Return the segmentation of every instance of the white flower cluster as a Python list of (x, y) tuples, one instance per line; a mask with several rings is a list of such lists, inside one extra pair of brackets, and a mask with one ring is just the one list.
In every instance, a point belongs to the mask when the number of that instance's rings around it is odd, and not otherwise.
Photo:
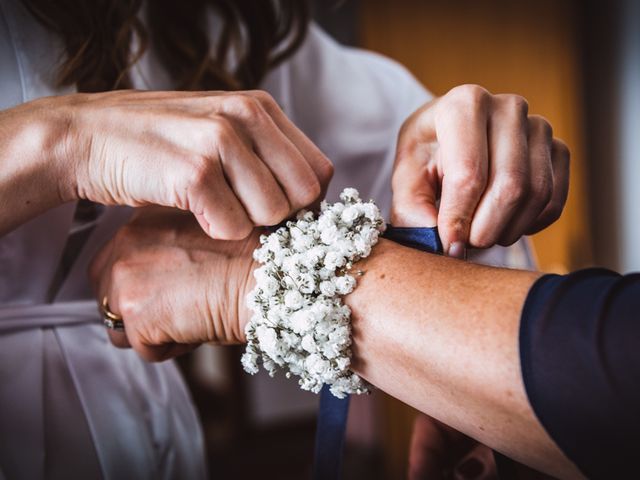
[(351, 344), (350, 308), (342, 303), (342, 296), (351, 292), (357, 282), (348, 272), (357, 260), (368, 256), (385, 226), (379, 210), (373, 202), (362, 202), (357, 191), (347, 187), (340, 196), (342, 201), (331, 205), (323, 202), (317, 220), (312, 212), (302, 210), (295, 221), (291, 221), (270, 235), (261, 237), (261, 245), (254, 253), (254, 258), (263, 265), (253, 272), (258, 284), (246, 299), (253, 315), (246, 328), (247, 347), (242, 359), (243, 369), (252, 374), (257, 373), (259, 360), (272, 377), (278, 368), (284, 369), (287, 377), (298, 375), (301, 388), (318, 393), (324, 384), (328, 384), (336, 397), (342, 398), (347, 394), (368, 392), (367, 383), (350, 370)]

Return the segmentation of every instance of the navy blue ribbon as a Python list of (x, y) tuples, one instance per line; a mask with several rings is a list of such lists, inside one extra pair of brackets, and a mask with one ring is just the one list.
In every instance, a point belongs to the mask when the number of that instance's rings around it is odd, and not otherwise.
[[(341, 479), (343, 453), (347, 420), (349, 408), (349, 396), (343, 399), (339, 399), (330, 393), (329, 387), (325, 385), (321, 391), (315, 442), (315, 451), (313, 473), (313, 480), (336, 480)], [(389, 226), (382, 237), (389, 239), (405, 246), (432, 253), (442, 253), (442, 245), (436, 228), (404, 228)]]

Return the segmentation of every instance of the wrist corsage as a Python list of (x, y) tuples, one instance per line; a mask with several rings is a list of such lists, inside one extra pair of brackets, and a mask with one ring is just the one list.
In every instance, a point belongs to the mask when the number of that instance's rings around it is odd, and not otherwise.
[(369, 392), (369, 387), (365, 381), (350, 370), (351, 354), (351, 337), (350, 308), (342, 303), (342, 296), (349, 294), (356, 285), (356, 280), (349, 272), (355, 262), (368, 256), (385, 227), (380, 211), (373, 202), (362, 202), (357, 191), (347, 187), (340, 196), (341, 201), (331, 205), (323, 202), (318, 216), (309, 211), (301, 211), (295, 221), (290, 221), (273, 233), (260, 238), (261, 245), (254, 253), (254, 258), (262, 265), (255, 270), (256, 286), (248, 295), (247, 302), (253, 314), (246, 328), (247, 346), (241, 361), (245, 370), (253, 375), (259, 371), (259, 363), (273, 376), (279, 368), (288, 376), (298, 376), (301, 388), (318, 393), (325, 383), (336, 397), (342, 398), (348, 394)]

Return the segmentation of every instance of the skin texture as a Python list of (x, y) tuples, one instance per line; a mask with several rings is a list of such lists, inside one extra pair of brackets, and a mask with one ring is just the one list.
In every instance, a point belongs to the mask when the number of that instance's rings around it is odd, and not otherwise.
[(4, 207), (0, 220), (0, 235), (43, 211), (69, 201), (85, 199), (99, 203), (138, 206), (153, 204), (172, 207), (193, 212), (205, 232), (213, 238), (238, 239), (246, 237), (255, 226), (276, 224), (320, 197), (333, 173), (332, 164), (308, 138), (289, 121), (271, 97), (264, 92), (154, 92), (118, 91), (98, 94), (78, 94), (40, 99), (0, 112), (0, 202)]
[[(391, 395), (465, 434), (519, 461), (560, 478), (579, 478), (579, 473), (555, 446), (537, 420), (528, 402), (521, 377), (518, 347), (518, 331), (522, 306), (532, 283), (539, 277), (539, 273), (487, 267), (415, 251), (382, 239), (370, 257), (360, 262), (356, 267), (367, 272), (358, 280), (358, 287), (344, 300), (352, 309), (354, 348), (354, 371)], [(452, 442), (459, 448), (462, 442)]]

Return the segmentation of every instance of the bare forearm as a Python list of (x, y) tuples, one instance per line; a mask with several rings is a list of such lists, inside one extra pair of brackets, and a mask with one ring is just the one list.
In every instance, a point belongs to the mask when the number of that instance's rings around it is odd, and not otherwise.
[(72, 188), (66, 188), (65, 184), (71, 184), (72, 172), (64, 172), (64, 162), (59, 160), (64, 157), (61, 144), (63, 139), (59, 132), (64, 126), (53, 117), (57, 114), (47, 107), (47, 100), (43, 99), (0, 112), (0, 236), (33, 217), (65, 201)]
[(397, 398), (508, 455), (541, 470), (564, 477), (576, 477), (576, 471), (552, 442), (537, 420), (528, 402), (521, 377), (518, 347), (518, 333), (521, 310), (529, 288), (540, 274), (536, 273), (486, 267), (419, 252), (382, 240), (370, 257), (356, 265), (364, 272), (355, 291), (345, 299), (352, 310), (354, 345), (354, 370), (375, 385)]

